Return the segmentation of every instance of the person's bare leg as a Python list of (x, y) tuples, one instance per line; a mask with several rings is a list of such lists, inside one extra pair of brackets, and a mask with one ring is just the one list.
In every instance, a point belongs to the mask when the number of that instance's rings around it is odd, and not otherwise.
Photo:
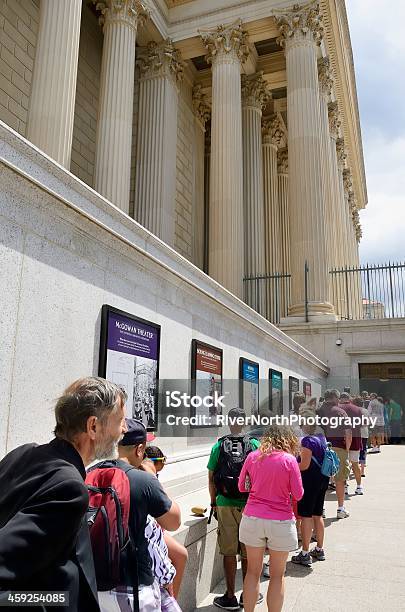
[(344, 506), (345, 492), (345, 481), (336, 481), (336, 492), (338, 503), (338, 508), (340, 508)]
[(235, 594), (235, 581), (237, 566), (237, 560), (236, 556), (224, 556), (223, 559), (225, 576), (227, 592), (226, 593), (228, 597), (233, 597)]
[(284, 596), (284, 575), (288, 556), (288, 552), (270, 551), (271, 575), (267, 596), (267, 602), (268, 612), (281, 612), (283, 606)]
[(241, 564), (243, 580), (244, 581), (247, 571), (247, 559), (243, 557), (241, 557)]
[(178, 599), (180, 588), (188, 558), (188, 552), (186, 548), (175, 540), (166, 530), (164, 533), (164, 539), (168, 548), (168, 554), (176, 570), (176, 575), (173, 582), (173, 589), (174, 597)]
[(264, 547), (256, 547), (246, 546), (247, 554), (247, 570), (243, 588), (243, 603), (245, 612), (253, 612), (257, 602), (259, 594), (259, 584), (263, 561), (263, 557), (265, 549)]
[(313, 521), (312, 517), (302, 517), (301, 522), (302, 545), (302, 549), (309, 552), (309, 548), (313, 529)]
[(358, 462), (352, 462), (352, 466), (353, 472), (354, 473), (357, 485), (357, 486), (361, 486), (361, 472), (360, 467)]
[(324, 536), (325, 530), (324, 525), (324, 521), (322, 516), (313, 516), (313, 519), (315, 527), (317, 540), (317, 547), (322, 549), (323, 548), (324, 540)]

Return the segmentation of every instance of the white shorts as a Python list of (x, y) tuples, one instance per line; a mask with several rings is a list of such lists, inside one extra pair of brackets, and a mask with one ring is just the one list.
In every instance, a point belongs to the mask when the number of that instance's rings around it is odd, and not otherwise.
[(349, 453), (349, 461), (352, 463), (358, 463), (359, 461), (360, 454), (360, 450), (350, 450)]
[(295, 519), (283, 520), (273, 520), (254, 517), (243, 515), (240, 526), (239, 536), (241, 542), (248, 546), (257, 547), (266, 547), (270, 550), (285, 552), (295, 551), (298, 547), (298, 543), (296, 525)]
[[(98, 594), (100, 608), (101, 612), (133, 612), (133, 597), (132, 588), (128, 586), (127, 591), (116, 591), (115, 589), (110, 591), (99, 591)], [(140, 586), (139, 591), (139, 609), (143, 612), (160, 612), (161, 608), (161, 598), (160, 587), (156, 580), (151, 586)]]

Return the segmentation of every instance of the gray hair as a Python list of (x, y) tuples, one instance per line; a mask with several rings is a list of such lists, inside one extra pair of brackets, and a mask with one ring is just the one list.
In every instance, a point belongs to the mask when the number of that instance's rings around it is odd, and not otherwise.
[(55, 436), (70, 441), (78, 434), (86, 431), (88, 417), (95, 416), (104, 424), (111, 413), (126, 402), (127, 395), (124, 389), (116, 384), (99, 377), (87, 377), (76, 380), (68, 387), (57, 401), (55, 409), (56, 426), (54, 432)]
[(335, 399), (339, 399), (340, 395), (340, 392), (336, 389), (329, 389), (325, 391), (324, 395), (324, 399), (325, 401), (329, 401)]

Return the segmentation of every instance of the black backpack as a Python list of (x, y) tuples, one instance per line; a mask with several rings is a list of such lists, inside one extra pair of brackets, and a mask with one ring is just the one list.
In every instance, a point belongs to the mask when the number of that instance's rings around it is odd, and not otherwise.
[(238, 484), (238, 480), (244, 463), (248, 455), (253, 450), (250, 435), (238, 436), (227, 435), (220, 439), (220, 449), (217, 467), (214, 473), (214, 482), (217, 492), (228, 498), (237, 499), (247, 499), (248, 495), (239, 491)]

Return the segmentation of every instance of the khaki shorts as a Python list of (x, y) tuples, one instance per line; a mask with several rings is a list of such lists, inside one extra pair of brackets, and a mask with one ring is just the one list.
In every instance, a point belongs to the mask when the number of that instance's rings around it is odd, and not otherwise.
[(340, 465), (338, 473), (335, 476), (335, 481), (339, 482), (344, 481), (348, 479), (350, 474), (349, 453), (346, 449), (335, 447), (331, 449), (335, 451), (340, 461)]
[(217, 529), (219, 550), (221, 555), (226, 556), (235, 556), (239, 554), (244, 558), (246, 558), (246, 550), (244, 544), (241, 543), (239, 537), (239, 529), (244, 508), (240, 508), (232, 506), (217, 506), (218, 531)]
[(259, 548), (261, 547), (276, 551), (289, 552), (297, 549), (298, 545), (297, 532), (295, 519), (285, 520), (273, 520), (247, 516), (243, 515), (240, 528), (240, 536), (241, 540), (245, 545)]

